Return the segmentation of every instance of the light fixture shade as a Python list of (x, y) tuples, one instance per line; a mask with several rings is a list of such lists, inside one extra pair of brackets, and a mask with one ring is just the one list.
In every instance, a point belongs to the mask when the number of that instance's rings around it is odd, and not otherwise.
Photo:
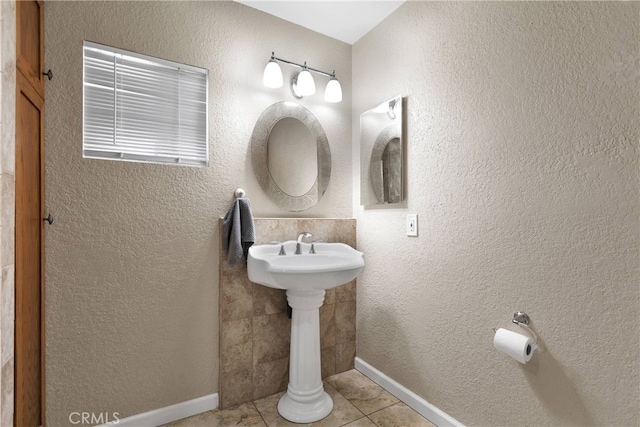
[(332, 77), (327, 84), (325, 91), (325, 101), (332, 103), (338, 103), (342, 101), (342, 91), (341, 86), (338, 80), (334, 77)]
[(307, 96), (312, 95), (316, 92), (315, 83), (313, 77), (309, 71), (304, 68), (299, 74), (297, 78), (297, 91), (300, 96)]
[(263, 83), (266, 87), (273, 88), (279, 88), (283, 86), (283, 75), (280, 67), (275, 60), (270, 60), (266, 66), (264, 70), (263, 77)]

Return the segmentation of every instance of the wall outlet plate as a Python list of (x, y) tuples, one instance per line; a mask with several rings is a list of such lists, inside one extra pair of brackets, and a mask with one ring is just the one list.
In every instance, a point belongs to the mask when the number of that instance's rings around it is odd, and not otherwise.
[(406, 218), (406, 232), (407, 236), (413, 237), (417, 237), (418, 235), (418, 218), (417, 214), (408, 214)]

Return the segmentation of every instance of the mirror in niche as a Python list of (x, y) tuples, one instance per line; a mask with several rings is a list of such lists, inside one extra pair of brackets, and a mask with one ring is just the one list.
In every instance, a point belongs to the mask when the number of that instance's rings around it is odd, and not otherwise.
[(397, 96), (361, 114), (360, 118), (361, 148), (361, 205), (367, 206), (384, 205), (401, 203), (404, 199), (404, 147), (402, 131), (403, 117), (402, 98)]
[(307, 109), (301, 105), (291, 102), (279, 102), (267, 108), (257, 120), (251, 139), (251, 153), (254, 172), (263, 191), (280, 207), (289, 211), (300, 211), (308, 209), (315, 205), (326, 191), (331, 171), (331, 154), (326, 134), (316, 117)]

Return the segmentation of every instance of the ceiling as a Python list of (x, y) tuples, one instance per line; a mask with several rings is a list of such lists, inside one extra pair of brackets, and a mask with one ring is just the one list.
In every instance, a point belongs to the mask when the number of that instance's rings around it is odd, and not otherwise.
[(238, 2), (310, 29), (349, 44), (353, 44), (404, 3), (405, 0), (369, 0), (347, 1), (334, 0), (324, 1), (302, 0), (283, 0), (279, 1), (265, 0), (234, 0)]

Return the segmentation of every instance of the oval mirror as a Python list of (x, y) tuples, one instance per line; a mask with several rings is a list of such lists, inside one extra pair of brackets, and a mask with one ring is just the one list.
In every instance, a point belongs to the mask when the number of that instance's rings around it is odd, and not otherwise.
[(307, 109), (301, 105), (291, 102), (278, 102), (267, 108), (257, 120), (251, 139), (251, 153), (254, 172), (262, 189), (278, 206), (290, 211), (302, 211), (310, 208), (318, 202), (327, 189), (331, 171), (331, 154), (326, 134), (316, 117)]

